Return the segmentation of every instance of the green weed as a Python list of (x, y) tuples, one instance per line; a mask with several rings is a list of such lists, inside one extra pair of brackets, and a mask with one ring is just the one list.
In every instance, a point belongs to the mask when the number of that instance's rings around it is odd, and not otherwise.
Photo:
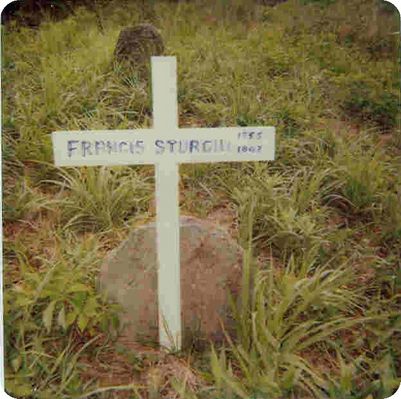
[(102, 168), (84, 168), (68, 171), (60, 170), (63, 181), (52, 181), (56, 185), (60, 186), (62, 191), (66, 190), (67, 192), (61, 202), (62, 208), (67, 222), (66, 226), (90, 227), (103, 230), (107, 230), (116, 225), (120, 225), (125, 221), (143, 209), (150, 196), (150, 187), (147, 181), (142, 178), (134, 170), (127, 168)]
[(48, 210), (55, 206), (55, 201), (49, 199), (43, 194), (31, 187), (25, 178), (21, 178), (15, 182), (14, 186), (6, 188), (5, 193), (3, 207), (3, 219), (8, 222), (20, 221), (33, 217), (42, 210)]
[(217, 356), (217, 352), (212, 352), (212, 371), (217, 387), (225, 393), (231, 392), (243, 398), (268, 396), (273, 398), (294, 392), (306, 392), (318, 398), (327, 388), (323, 365), (321, 369), (309, 363), (302, 355), (316, 346), (336, 347), (335, 341), (328, 337), (333, 337), (341, 331), (353, 328), (369, 320), (362, 317), (352, 317), (351, 315), (359, 305), (360, 299), (358, 293), (346, 288), (353, 278), (351, 269), (344, 265), (333, 269), (328, 265), (316, 268), (314, 260), (301, 264), (292, 257), (283, 270), (279, 270), (271, 263), (256, 275), (254, 291), (248, 312), (241, 311), (238, 315), (240, 326), (246, 321), (246, 329), (240, 329), (237, 341), (231, 342), (227, 351)]
[[(37, 389), (43, 397), (57, 396), (68, 391), (71, 395), (80, 388), (78, 361), (80, 355), (98, 338), (98, 334), (102, 330), (108, 333), (110, 326), (119, 327), (114, 307), (105, 304), (100, 296), (95, 290), (95, 282), (99, 259), (97, 242), (93, 239), (79, 240), (75, 236), (56, 237), (53, 257), (39, 256), (35, 262), (40, 264), (39, 269), (32, 264), (29, 258), (20, 253), (17, 257), (17, 265), (21, 280), (16, 284), (8, 287), (5, 293), (5, 333), (7, 344), (5, 348), (8, 360), (7, 387), (12, 394), (25, 396), (30, 391)], [(84, 345), (79, 345), (75, 338), (77, 334), (89, 337)]]

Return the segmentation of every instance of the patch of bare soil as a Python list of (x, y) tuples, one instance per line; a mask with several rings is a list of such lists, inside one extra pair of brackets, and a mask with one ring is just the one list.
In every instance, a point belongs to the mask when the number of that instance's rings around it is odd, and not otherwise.
[(182, 359), (179, 359), (172, 355), (165, 357), (152, 367), (149, 368), (143, 375), (143, 381), (147, 388), (148, 394), (152, 395), (153, 394), (159, 398), (177, 399), (182, 397), (178, 391), (182, 390), (183, 391), (194, 393), (198, 391), (200, 387), (205, 386), (204, 382), (197, 372), (191, 367), (189, 363)]
[(117, 353), (116, 349), (111, 347), (98, 354), (96, 358), (82, 357), (81, 362), (84, 366), (84, 370), (81, 375), (85, 382), (105, 389), (110, 388), (109, 399), (127, 399), (132, 397), (132, 389), (121, 389), (131, 384), (135, 385), (137, 393), (144, 399), (151, 399), (155, 398), (162, 399), (177, 399), (181, 397), (177, 391), (183, 390), (193, 393), (197, 392), (201, 387), (205, 386), (205, 382), (199, 374), (191, 367), (190, 362), (152, 347), (130, 342), (129, 347), (123, 354)]
[(128, 399), (132, 397), (132, 390), (128, 389), (124, 390), (118, 390), (118, 387), (123, 387), (132, 384), (139, 387), (140, 383), (138, 373), (133, 362), (129, 358), (126, 353), (124, 354), (117, 353), (116, 349), (112, 347), (100, 352), (95, 357), (83, 356), (79, 361), (83, 365), (84, 369), (80, 377), (86, 382), (88, 386), (96, 386), (100, 388), (110, 388), (108, 397), (111, 399)]
[(318, 127), (332, 130), (335, 133), (339, 135), (341, 134), (346, 135), (357, 136), (360, 130), (360, 128), (359, 127), (346, 121), (340, 119), (332, 118), (326, 118), (321, 121), (321, 122)]
[(207, 220), (208, 220), (224, 228), (234, 238), (238, 238), (239, 230), (238, 212), (233, 204), (228, 202), (214, 209), (207, 215)]

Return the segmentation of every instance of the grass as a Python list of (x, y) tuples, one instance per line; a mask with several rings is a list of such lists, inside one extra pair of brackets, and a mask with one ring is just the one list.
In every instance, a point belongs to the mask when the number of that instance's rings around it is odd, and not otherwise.
[[(399, 92), (398, 35), (399, 25), (395, 11), (375, 1), (288, 1), (272, 7), (242, 1), (199, 2), (114, 2), (95, 4), (96, 12), (76, 6), (71, 16), (56, 22), (47, 16), (36, 30), (8, 21), (3, 30), (3, 186), (6, 388), (15, 397), (40, 398), (188, 398), (192, 399), (243, 398), (249, 399), (314, 398), (380, 399), (390, 396), (397, 388), (401, 375), (401, 270), (401, 179), (401, 139), (398, 110)], [(152, 217), (153, 168), (147, 167), (93, 168), (54, 168), (49, 134), (55, 130), (144, 128), (152, 125), (149, 81), (141, 75), (114, 64), (111, 57), (120, 28), (147, 19), (162, 31), (168, 54), (178, 57), (179, 126), (275, 125), (278, 133), (275, 162), (180, 165), (181, 211), (204, 218), (229, 214), (232, 231), (246, 251), (240, 306), (233, 308), (238, 334), (227, 337), (226, 347), (211, 347), (201, 352), (187, 349), (175, 355), (120, 350), (114, 341), (119, 328), (117, 308), (105, 302), (96, 289), (99, 266), (106, 253), (117, 246), (136, 222)]]
[(60, 170), (61, 180), (47, 182), (55, 185), (66, 191), (66, 195), (60, 200), (66, 228), (76, 225), (87, 228), (91, 226), (96, 229), (106, 231), (122, 222), (128, 217), (145, 210), (144, 206), (150, 198), (150, 188), (147, 176), (141, 176), (130, 168), (122, 169), (101, 167), (99, 168), (83, 168), (79, 170), (75, 169), (68, 171)]

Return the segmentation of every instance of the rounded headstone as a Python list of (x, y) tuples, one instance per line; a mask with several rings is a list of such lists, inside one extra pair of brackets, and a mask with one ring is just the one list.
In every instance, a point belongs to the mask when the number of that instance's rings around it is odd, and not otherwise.
[[(242, 271), (242, 249), (229, 235), (224, 229), (209, 222), (192, 217), (181, 216), (180, 221), (181, 292), (181, 313), (183, 346), (198, 344), (204, 341), (220, 342), (224, 340), (223, 326), (228, 333), (233, 332), (233, 321), (231, 315), (230, 299), (238, 300), (239, 295)], [(156, 227), (155, 223), (150, 223), (134, 229), (128, 237), (116, 250), (112, 251), (101, 267), (100, 280), (100, 288), (110, 300), (121, 305), (123, 311), (120, 318), (123, 325), (122, 341), (126, 343), (145, 342), (158, 343), (158, 313)]]
[(159, 31), (151, 24), (144, 23), (131, 27), (124, 28), (119, 35), (114, 53), (114, 57), (116, 61), (122, 63), (127, 62), (131, 65), (142, 65), (149, 61), (151, 56), (155, 56), (162, 55), (164, 51), (164, 46), (162, 37)]

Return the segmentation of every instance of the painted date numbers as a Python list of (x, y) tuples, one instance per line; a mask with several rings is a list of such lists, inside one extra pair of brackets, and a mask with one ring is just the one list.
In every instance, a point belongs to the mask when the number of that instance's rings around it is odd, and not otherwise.
[(238, 153), (260, 153), (262, 150), (262, 145), (255, 145), (257, 146), (249, 145), (240, 145), (242, 146), (238, 146)]
[[(240, 145), (237, 147), (238, 151), (238, 153), (260, 153), (262, 150), (262, 145), (260, 145), (256, 142), (262, 139), (262, 132), (260, 131), (243, 131), (238, 133), (238, 139), (247, 140), (247, 144)], [(251, 144), (248, 144), (249, 140), (253, 140)]]

